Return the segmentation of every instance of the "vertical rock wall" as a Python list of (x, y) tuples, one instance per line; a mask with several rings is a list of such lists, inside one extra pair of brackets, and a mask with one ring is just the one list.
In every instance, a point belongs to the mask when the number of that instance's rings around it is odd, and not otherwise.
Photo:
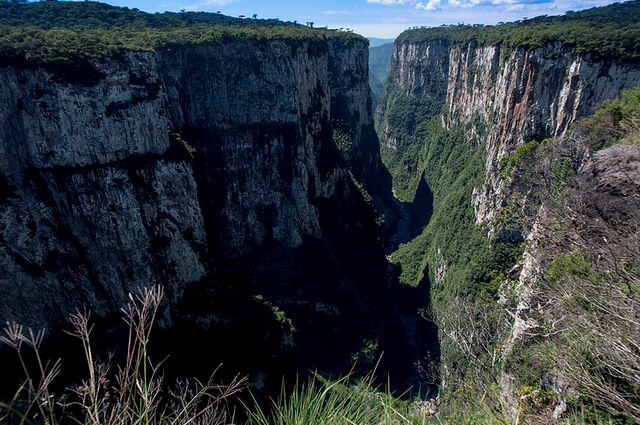
[[(241, 257), (272, 243), (288, 249), (302, 245), (306, 237), (319, 238), (323, 235), (316, 200), (347, 196), (336, 192), (337, 183), (348, 178), (347, 164), (361, 162), (364, 176), (380, 165), (376, 140), (366, 140), (366, 128), (372, 126), (368, 111), (367, 50), (366, 40), (328, 41), (234, 41), (219, 45), (145, 52), (129, 52), (123, 56), (58, 67), (0, 67), (0, 202), (0, 320), (15, 320), (38, 327), (61, 322), (76, 308), (86, 306), (102, 316), (117, 310), (136, 287), (163, 283), (168, 289), (169, 299), (178, 299), (187, 284), (202, 279), (210, 267), (223, 260)], [(337, 150), (332, 140), (332, 120), (347, 120), (354, 140), (350, 155)]]
[[(420, 43), (404, 43), (395, 46), (393, 60), (397, 63), (398, 77), (392, 82), (400, 87), (407, 97), (430, 98), (446, 105), (442, 124), (448, 128), (465, 127), (467, 136), (479, 144), (486, 141), (486, 177), (483, 185), (475, 189), (473, 199), (478, 224), (490, 222), (496, 208), (501, 205), (503, 195), (499, 174), (499, 161), (526, 142), (564, 135), (577, 118), (593, 113), (603, 101), (617, 96), (622, 89), (636, 85), (640, 80), (640, 64), (606, 62), (575, 54), (571, 49), (558, 42), (537, 49), (527, 50), (522, 48), (508, 49), (501, 45), (479, 45), (473, 42), (463, 46), (452, 44), (442, 39)], [(395, 139), (383, 136), (388, 129), (382, 128), (381, 142), (383, 154), (394, 155)], [(446, 84), (446, 95), (441, 94), (439, 80)], [(479, 126), (487, 127), (487, 132), (480, 130)]]

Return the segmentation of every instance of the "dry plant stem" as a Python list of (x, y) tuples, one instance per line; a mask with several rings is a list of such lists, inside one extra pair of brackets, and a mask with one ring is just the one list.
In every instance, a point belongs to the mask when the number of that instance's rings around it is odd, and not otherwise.
[[(99, 419), (99, 385), (96, 381), (95, 365), (90, 344), (90, 335), (92, 328), (88, 326), (89, 314), (85, 309), (83, 313), (78, 312), (70, 317), (72, 323), (75, 329), (75, 333), (71, 333), (80, 339), (83, 345), (84, 352), (88, 367), (89, 375), (89, 381), (83, 383), (84, 385), (77, 389), (77, 393), (83, 398), (82, 406), (86, 409), (87, 414), (92, 423), (98, 423)], [(87, 404), (86, 396), (89, 399)]]
[[(4, 330), (6, 335), (1, 337), (0, 340), (15, 350), (18, 355), (19, 360), (25, 376), (25, 381), (16, 393), (11, 404), (19, 400), (21, 393), (26, 390), (28, 408), (24, 414), (20, 414), (21, 418), (21, 424), (28, 420), (28, 416), (33, 408), (37, 408), (40, 414), (46, 423), (53, 425), (57, 423), (55, 415), (55, 407), (56, 403), (55, 396), (50, 391), (50, 387), (51, 383), (60, 372), (60, 360), (56, 361), (52, 366), (44, 363), (40, 355), (40, 346), (44, 337), (44, 331), (42, 330), (35, 332), (31, 328), (27, 328), (27, 334), (25, 335), (23, 326), (13, 323), (8, 323)], [(39, 374), (37, 385), (28, 370), (22, 351), (23, 344), (32, 348), (34, 352)], [(12, 405), (7, 407), (9, 411), (17, 412)]]
[[(85, 415), (84, 420), (75, 420), (79, 423), (104, 424), (112, 425), (124, 423), (152, 423), (155, 415), (162, 381), (157, 375), (156, 370), (148, 361), (147, 348), (149, 336), (158, 306), (163, 296), (163, 291), (161, 287), (143, 288), (137, 296), (129, 295), (131, 303), (123, 310), (129, 329), (127, 356), (124, 368), (119, 371), (117, 378), (117, 386), (113, 388), (108, 387), (107, 373), (111, 364), (103, 364), (96, 360), (91, 348), (90, 337), (92, 327), (89, 326), (89, 314), (86, 310), (72, 315), (71, 320), (75, 330), (72, 334), (82, 341), (90, 379), (72, 391), (79, 396), (80, 401), (75, 404), (81, 407)], [(110, 391), (117, 395), (116, 401), (112, 397)]]
[[(151, 331), (163, 294), (162, 287), (142, 288), (138, 295), (129, 295), (130, 303), (123, 311), (129, 330), (126, 361), (117, 373), (115, 385), (111, 385), (108, 377), (112, 359), (105, 364), (97, 358), (91, 347), (91, 337), (92, 327), (89, 322), (90, 313), (86, 310), (71, 315), (70, 320), (74, 329), (70, 334), (81, 340), (88, 369), (88, 378), (79, 385), (68, 388), (75, 400), (67, 401), (66, 396), (58, 401), (58, 405), (63, 407), (74, 406), (80, 408), (81, 416), (75, 417), (68, 413), (64, 419), (83, 425), (147, 425), (156, 424), (179, 425), (221, 425), (227, 422), (227, 413), (221, 402), (244, 388), (246, 378), (234, 378), (229, 385), (214, 385), (212, 376), (206, 384), (198, 382), (192, 386), (186, 383), (179, 387), (177, 393), (170, 393), (178, 401), (160, 412), (160, 398), (163, 380), (158, 373), (158, 366), (151, 363), (147, 351)], [(45, 332), (34, 333), (30, 328), (25, 334), (23, 327), (16, 324), (6, 324), (4, 336), (0, 336), (0, 340), (16, 350), (26, 378), (9, 405), (0, 403), (0, 408), (7, 410), (7, 414), (0, 412), (0, 424), (17, 417), (20, 425), (31, 424), (30, 418), (40, 416), (46, 425), (57, 425), (59, 422), (54, 413), (56, 401), (50, 390), (51, 382), (60, 371), (60, 360), (51, 367), (43, 362), (39, 354), (39, 349)], [(39, 380), (32, 379), (23, 353), (25, 346), (34, 348)], [(15, 407), (24, 395), (28, 398), (27, 412), (21, 412)]]
[(467, 380), (472, 379), (478, 389), (484, 393), (484, 397), (494, 405), (498, 405), (498, 400), (490, 389), (499, 382), (501, 369), (501, 354), (499, 350), (499, 345), (509, 330), (509, 323), (505, 313), (496, 307), (490, 312), (489, 304), (483, 305), (456, 297), (446, 307), (434, 308), (421, 311), (422, 316), (427, 320), (436, 323), (442, 333), (442, 338), (454, 346), (457, 351), (463, 356), (468, 365), (466, 370), (455, 373), (444, 365), (442, 372), (443, 383), (451, 388), (463, 388), (471, 383)]
[[(152, 326), (161, 300), (164, 294), (162, 288), (158, 287), (142, 290), (135, 298), (129, 294), (131, 302), (124, 311), (125, 319), (130, 329), (129, 341), (133, 340), (133, 351), (129, 350), (127, 362), (127, 376), (135, 381), (135, 389), (140, 397), (142, 414), (146, 423), (149, 422), (151, 412), (159, 389), (154, 384), (155, 370), (152, 365), (148, 364), (147, 347)], [(142, 367), (142, 376), (140, 377), (140, 367)]]
[[(175, 417), (168, 422), (170, 425), (207, 424), (221, 424), (225, 423), (226, 417), (226, 412), (219, 408), (219, 403), (241, 391), (246, 382), (246, 378), (240, 378), (236, 376), (229, 385), (217, 385), (213, 383), (213, 377), (216, 373), (218, 369), (216, 369), (205, 386), (196, 380), (196, 384), (193, 388), (186, 382), (180, 382), (176, 392), (171, 392), (171, 394), (177, 401)], [(205, 397), (208, 398), (203, 409), (199, 407)], [(212, 394), (213, 390), (219, 392), (219, 394)]]

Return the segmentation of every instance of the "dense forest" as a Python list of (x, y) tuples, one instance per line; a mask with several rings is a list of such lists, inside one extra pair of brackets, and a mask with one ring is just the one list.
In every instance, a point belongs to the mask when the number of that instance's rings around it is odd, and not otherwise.
[(303, 41), (309, 43), (318, 42), (316, 47), (321, 49), (326, 38), (332, 38), (347, 43), (349, 39), (362, 37), (350, 32), (316, 29), (303, 25), (271, 19), (245, 18), (234, 18), (219, 14), (195, 12), (151, 14), (96, 2), (36, 2), (24, 4), (6, 1), (0, 1), (0, 61), (5, 64), (14, 61), (27, 61), (31, 63), (69, 63), (79, 59), (112, 56), (128, 50), (143, 51), (180, 46), (191, 46), (209, 44), (219, 44), (233, 40), (261, 40), (284, 39)]
[(397, 39), (399, 43), (424, 41), (440, 39), (459, 44), (466, 44), (473, 42), (483, 45), (503, 44), (510, 48), (522, 47), (528, 49), (540, 48), (550, 43), (559, 42), (571, 47), (578, 54), (588, 54), (597, 59), (607, 59), (621, 61), (636, 61), (640, 59), (640, 23), (637, 18), (640, 13), (640, 2), (634, 0), (607, 6), (605, 14), (602, 8), (594, 8), (576, 12), (570, 11), (560, 16), (541, 16), (521, 21), (488, 26), (480, 25), (462, 25), (415, 29), (402, 33)]

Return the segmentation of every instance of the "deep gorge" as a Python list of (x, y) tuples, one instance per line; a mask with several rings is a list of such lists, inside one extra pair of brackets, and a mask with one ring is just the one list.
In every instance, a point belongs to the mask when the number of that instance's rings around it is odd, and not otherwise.
[(415, 381), (411, 367), (418, 354), (410, 345), (400, 316), (405, 307), (387, 281), (386, 241), (399, 213), (391, 196), (391, 178), (382, 163), (370, 113), (366, 40), (350, 34), (304, 29), (300, 32), (320, 33), (320, 39), (232, 40), (213, 45), (159, 49), (155, 52), (125, 51), (118, 56), (84, 59), (70, 65), (35, 65), (12, 60), (2, 66), (1, 132), (3, 189), (3, 238), (0, 308), (3, 320), (49, 330), (53, 352), (74, 343), (63, 335), (68, 316), (80, 307), (90, 309), (100, 329), (114, 335), (104, 342), (106, 351), (123, 331), (119, 311), (138, 287), (162, 285), (166, 291), (156, 343), (158, 356), (168, 355), (167, 369), (182, 376), (201, 376), (224, 362), (224, 374), (243, 374), (275, 391), (283, 376), (314, 370), (333, 375), (347, 374), (356, 361), (363, 372), (373, 367), (384, 351), (380, 372), (389, 370), (403, 387)]
[[(495, 29), (467, 26), (407, 30), (395, 42), (389, 75), (373, 119), (371, 108), (367, 40), (349, 32), (309, 28), (288, 23), (234, 21), (217, 27), (199, 25), (162, 29), (150, 24), (133, 45), (110, 45), (112, 34), (101, 29), (82, 29), (93, 38), (90, 54), (77, 53), (78, 42), (52, 27), (16, 34), (30, 50), (1, 50), (0, 75), (0, 319), (47, 330), (46, 355), (78, 359), (81, 348), (64, 331), (69, 329), (68, 317), (78, 309), (91, 309), (102, 355), (121, 347), (126, 331), (119, 312), (136, 288), (160, 285), (165, 289), (152, 347), (167, 369), (167, 378), (205, 376), (222, 363), (221, 377), (248, 376), (252, 390), (276, 395), (282, 382), (313, 371), (329, 377), (376, 372), (407, 396), (433, 396), (451, 389), (440, 369), (475, 368), (453, 356), (450, 342), (432, 313), (458, 315), (458, 301), (473, 302), (514, 322), (513, 333), (491, 346), (512, 347), (522, 337), (515, 325), (528, 319), (529, 292), (521, 289), (532, 270), (535, 241), (548, 235), (534, 226), (544, 203), (531, 201), (534, 190), (552, 190), (521, 176), (549, 158), (565, 161), (551, 164), (554, 194), (572, 186), (568, 181), (584, 168), (616, 163), (605, 154), (595, 156), (595, 166), (586, 150), (562, 151), (575, 123), (640, 82), (640, 65), (632, 47), (613, 54), (552, 38), (536, 44), (535, 29), (557, 21), (544, 17)], [(511, 416), (521, 378), (508, 365), (497, 371), (496, 402)], [(634, 192), (632, 175), (629, 189), (617, 191), (617, 182), (597, 183), (614, 194)], [(619, 5), (634, 20), (638, 1)], [(0, 361), (15, 364), (10, 351), (0, 347)], [(511, 40), (531, 26), (532, 39)], [(43, 2), (14, 7), (64, 7)], [(77, 3), (72, 8), (112, 7)], [(56, 41), (55, 49), (41, 43), (49, 37)], [(505, 302), (505, 288), (518, 287)], [(608, 16), (608, 9), (584, 12)], [(82, 374), (69, 367), (70, 380)], [(633, 170), (632, 149), (626, 154)]]

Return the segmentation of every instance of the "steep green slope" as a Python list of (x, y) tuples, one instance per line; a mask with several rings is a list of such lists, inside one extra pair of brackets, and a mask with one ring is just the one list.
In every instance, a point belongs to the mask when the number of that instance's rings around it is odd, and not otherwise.
[[(388, 84), (376, 113), (376, 124), (388, 126), (388, 138), (394, 139), (394, 148), (383, 147), (383, 158), (393, 176), (396, 195), (410, 210), (410, 230), (413, 240), (402, 246), (393, 254), (393, 261), (401, 267), (400, 282), (414, 287), (422, 281), (431, 281), (433, 297), (450, 297), (456, 293), (476, 295), (484, 289), (489, 289), (492, 277), (510, 266), (510, 262), (506, 260), (494, 265), (489, 241), (484, 238), (485, 230), (475, 226), (473, 207), (470, 202), (472, 189), (484, 179), (484, 149), (465, 136), (464, 128), (447, 130), (442, 127), (440, 116), (445, 104), (448, 64), (446, 59), (437, 65), (440, 72), (429, 72), (421, 85), (412, 87), (411, 95), (407, 96), (404, 87), (396, 83), (400, 78), (398, 60), (394, 58), (389, 76)], [(508, 251), (513, 251), (518, 245), (510, 242)], [(446, 281), (435, 278), (438, 274), (446, 277)], [(454, 264), (445, 264), (453, 259)]]
[(393, 262), (401, 266), (400, 283), (414, 286), (423, 281), (430, 282), (432, 301), (444, 303), (458, 295), (476, 297), (484, 290), (494, 292), (497, 288), (490, 283), (501, 273), (505, 273), (513, 264), (521, 244), (517, 241), (488, 240), (486, 236), (487, 230), (475, 224), (474, 209), (470, 201), (473, 187), (482, 182), (484, 169), (483, 149), (473, 149), (471, 141), (466, 139), (463, 129), (446, 130), (441, 127), (439, 118), (435, 117), (416, 134), (425, 144), (416, 156), (420, 158), (417, 165), (421, 172), (412, 202), (407, 204), (411, 211), (410, 228), (413, 239), (399, 247), (392, 257)]
[(369, 48), (369, 68), (370, 76), (374, 76), (378, 81), (385, 82), (390, 68), (390, 60), (393, 50), (393, 43), (389, 43), (379, 46)]
[[(500, 286), (524, 250), (523, 230), (533, 222), (536, 208), (528, 203), (539, 202), (547, 195), (542, 183), (561, 186), (572, 176), (579, 161), (575, 153), (554, 157), (546, 172), (532, 181), (533, 166), (530, 152), (545, 142), (527, 127), (550, 128), (556, 125), (546, 113), (536, 116), (536, 107), (545, 111), (560, 103), (536, 91), (531, 82), (539, 77), (550, 83), (576, 80), (565, 92), (577, 93), (578, 85), (593, 87), (602, 72), (587, 76), (589, 67), (607, 69), (622, 67), (637, 72), (640, 37), (640, 2), (634, 1), (555, 17), (543, 17), (497, 26), (458, 26), (409, 30), (399, 36), (388, 79), (376, 113), (376, 128), (380, 136), (383, 159), (392, 174), (395, 193), (410, 212), (410, 240), (390, 255), (398, 270), (400, 284), (412, 286), (425, 285), (430, 289), (430, 304), (427, 316), (439, 326), (441, 342), (439, 359), (444, 380), (451, 391), (466, 388), (455, 395), (469, 401), (457, 410), (469, 409), (483, 397), (491, 409), (500, 409), (499, 392), (501, 365), (497, 360), (502, 341), (512, 319), (496, 303)], [(505, 196), (489, 222), (478, 219), (479, 202), (496, 202), (478, 195), (488, 186)], [(563, 69), (577, 57), (581, 60), (583, 75), (571, 76)], [(515, 179), (503, 182), (499, 175), (500, 166), (519, 175)], [(565, 109), (564, 115), (583, 115), (592, 105)], [(619, 136), (615, 131), (603, 133), (598, 143), (605, 144)], [(602, 118), (596, 128), (616, 127), (609, 118)], [(522, 208), (514, 191), (523, 189), (527, 199)], [(607, 107), (621, 115), (624, 108), (614, 103)], [(462, 352), (457, 345), (461, 341), (471, 347), (469, 352)], [(553, 156), (554, 151), (548, 146), (539, 150)], [(487, 179), (490, 167), (495, 178)], [(460, 336), (470, 335), (470, 341)]]
[(386, 80), (390, 67), (390, 61), (393, 50), (393, 43), (388, 43), (373, 47), (369, 47), (369, 77), (371, 89), (372, 103), (372, 111), (375, 111), (379, 98), (382, 93), (384, 84)]
[[(558, 40), (578, 54), (589, 54), (592, 58), (609, 61), (637, 61), (640, 42), (640, 3), (638, 0), (554, 17), (539, 17), (521, 22), (492, 26), (455, 26), (410, 30), (400, 34), (395, 45), (417, 50), (420, 43), (433, 43), (428, 73), (420, 56), (413, 56), (411, 62), (400, 64), (397, 57), (392, 58), (388, 81), (376, 114), (376, 126), (380, 134), (386, 134), (382, 143), (383, 159), (391, 172), (396, 196), (410, 208), (412, 236), (417, 238), (394, 253), (394, 261), (402, 265), (401, 282), (415, 286), (427, 274), (433, 282), (436, 298), (444, 291), (451, 295), (457, 293), (477, 293), (482, 289), (491, 289), (490, 278), (504, 272), (515, 259), (514, 254), (519, 251), (517, 241), (487, 240), (485, 236), (488, 230), (477, 227), (471, 202), (472, 190), (483, 183), (486, 146), (483, 141), (491, 130), (491, 123), (477, 114), (462, 127), (447, 122), (448, 130), (442, 127), (450, 111), (446, 103), (450, 46), (496, 45), (507, 49), (540, 47)], [(437, 283), (437, 268), (447, 269), (446, 283)], [(400, 65), (407, 67), (406, 75), (400, 75)], [(473, 69), (469, 69), (469, 82), (473, 85)], [(439, 57), (432, 52), (439, 49), (443, 52)], [(465, 108), (455, 104), (450, 108)]]

